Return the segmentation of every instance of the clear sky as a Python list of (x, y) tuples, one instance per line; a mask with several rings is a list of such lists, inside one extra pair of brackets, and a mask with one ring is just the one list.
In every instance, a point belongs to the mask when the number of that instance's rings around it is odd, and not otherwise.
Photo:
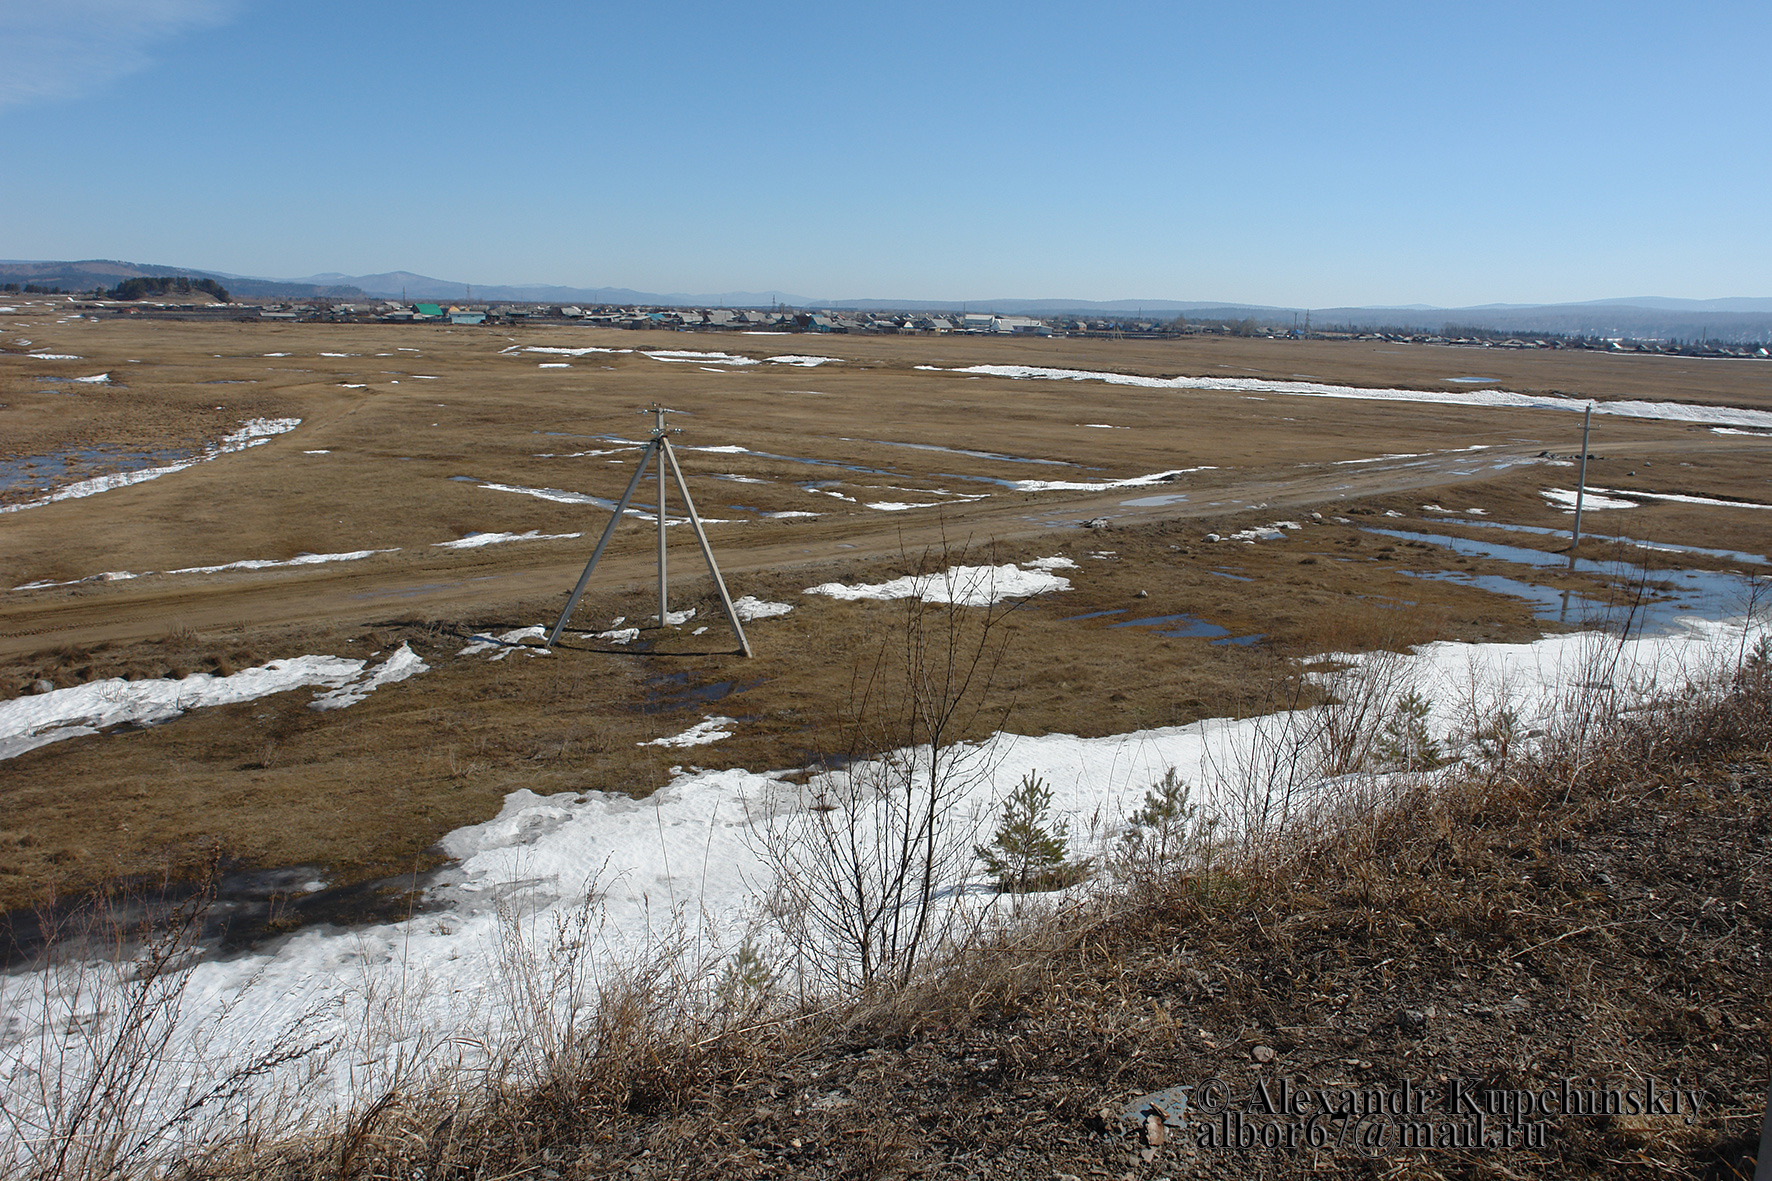
[(1696, 298), (1772, 295), (1772, 86), (1764, 0), (1753, 3), (1039, 3), (613, 3), (425, 0), (0, 0), (0, 257), (54, 259), (106, 257), (273, 277), (408, 270), (471, 283), (549, 283), (691, 293), (780, 290), (814, 298), (1032, 298), (1224, 300), (1293, 306), (1541, 302), (1652, 294)]

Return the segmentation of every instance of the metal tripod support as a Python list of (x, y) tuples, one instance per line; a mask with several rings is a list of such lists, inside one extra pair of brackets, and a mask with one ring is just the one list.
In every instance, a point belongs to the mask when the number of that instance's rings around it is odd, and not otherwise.
[(587, 587), (596, 566), (635, 495), (649, 464), (656, 463), (658, 484), (657, 530), (658, 606), (659, 627), (666, 627), (668, 618), (668, 583), (666, 537), (666, 478), (667, 466), (682, 496), (687, 516), (711, 575), (723, 609), (740, 644), (743, 657), (754, 656), (728, 592), (668, 437), (680, 429), (664, 427), (664, 415), (675, 412), (656, 404), (639, 412), (656, 416), (649, 443), (645, 445), (635, 471), (608, 524), (546, 643), (554, 647)]

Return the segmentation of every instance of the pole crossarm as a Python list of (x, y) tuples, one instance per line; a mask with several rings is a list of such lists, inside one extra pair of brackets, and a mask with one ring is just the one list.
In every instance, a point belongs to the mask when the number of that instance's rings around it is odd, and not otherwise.
[(680, 429), (665, 427), (665, 414), (681, 413), (655, 404), (639, 412), (653, 415), (656, 420), (631, 478), (559, 618), (547, 638), (547, 646), (554, 647), (587, 588), (596, 567), (624, 514), (628, 511), (650, 463), (656, 464), (658, 484), (657, 548), (658, 582), (658, 626), (668, 626), (668, 574), (666, 552), (666, 471), (675, 480), (691, 526), (709, 570), (725, 614), (739, 642), (742, 655), (749, 659), (754, 654), (733, 604), (685, 480), (670, 443), (670, 435), (680, 433)]

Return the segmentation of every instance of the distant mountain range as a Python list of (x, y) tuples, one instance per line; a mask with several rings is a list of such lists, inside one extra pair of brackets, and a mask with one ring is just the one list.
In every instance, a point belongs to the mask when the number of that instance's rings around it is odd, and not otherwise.
[(1772, 298), (1727, 298), (1700, 300), (1645, 296), (1546, 305), (1493, 304), (1456, 308), (1426, 306), (1301, 308), (1216, 302), (1153, 300), (1000, 299), (945, 301), (862, 298), (817, 299), (779, 291), (696, 294), (643, 292), (625, 288), (470, 284), (401, 271), (364, 275), (322, 273), (296, 279), (276, 279), (110, 260), (60, 262), (0, 260), (0, 281), (88, 291), (135, 277), (187, 276), (218, 279), (235, 297), (297, 299), (383, 299), (717, 307), (794, 307), (868, 311), (947, 312), (964, 311), (1027, 315), (1136, 316), (1201, 320), (1244, 320), (1288, 325), (1309, 315), (1313, 327), (1380, 328), (1437, 332), (1458, 327), (1510, 332), (1539, 332), (1643, 338), (1702, 337), (1734, 341), (1772, 341)]
[(212, 278), (222, 283), (232, 297), (297, 299), (308, 298), (333, 299), (367, 299), (367, 294), (356, 286), (255, 279), (190, 268), (125, 262), (114, 260), (52, 261), (0, 260), (0, 283), (32, 284), (78, 292), (89, 292), (98, 287), (110, 288), (127, 279), (170, 277)]

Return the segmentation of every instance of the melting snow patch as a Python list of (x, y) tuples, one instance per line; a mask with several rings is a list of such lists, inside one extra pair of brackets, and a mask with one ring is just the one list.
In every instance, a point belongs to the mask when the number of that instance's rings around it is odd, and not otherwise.
[(773, 519), (815, 519), (822, 514), (808, 511), (787, 510), (768, 512), (762, 515), (768, 518)]
[[(150, 725), (168, 721), (193, 708), (232, 704), (311, 685), (324, 685), (333, 690), (316, 701), (316, 708), (343, 708), (379, 686), (423, 672), (427, 666), (405, 647), (361, 681), (356, 681), (367, 663), (361, 659), (313, 655), (273, 661), (223, 677), (199, 672), (180, 680), (161, 679), (132, 681), (109, 679), (0, 703), (0, 760), (56, 741), (91, 734), (121, 724)], [(326, 707), (319, 704), (348, 689), (361, 692)]]
[(353, 561), (384, 553), (399, 552), (397, 547), (389, 549), (356, 551), (326, 554), (303, 554), (291, 559), (278, 560), (254, 559), (219, 565), (173, 569), (164, 571), (146, 571), (141, 574), (125, 571), (106, 572), (66, 582), (42, 581), (23, 584), (12, 589), (17, 590), (31, 590), (88, 583), (127, 580), (159, 574), (168, 575), (206, 574), (237, 570), (256, 570), (310, 565), (339, 561)]
[(827, 363), (837, 363), (841, 359), (817, 356), (797, 355), (781, 355), (767, 358), (770, 362), (810, 368)]
[[(1155, 377), (1106, 372), (1019, 365), (979, 365), (950, 369), (937, 366), (915, 366), (919, 369), (965, 375), (1048, 380), (1093, 381), (1144, 388), (1237, 391), (1348, 399), (1583, 412), (1590, 404), (1589, 400), (1523, 394), (1502, 390), (1436, 391), (1350, 387), (1311, 382), (1225, 377)], [(1772, 427), (1772, 411), (1668, 402), (1618, 400), (1592, 402), (1595, 414), (1736, 426)]]
[(513, 650), (521, 649), (533, 656), (551, 655), (551, 649), (524, 645), (523, 641), (531, 638), (545, 641), (549, 630), (546, 626), (536, 625), (531, 627), (516, 629), (496, 635), (475, 634), (472, 638), (472, 642), (458, 652), (459, 656), (477, 655), (488, 652), (493, 654), (488, 658), (495, 661), (504, 659)]
[(1280, 521), (1265, 527), (1256, 527), (1228, 535), (1224, 540), (1240, 541), (1252, 544), (1257, 541), (1266, 540), (1285, 540), (1284, 530), (1297, 530), (1302, 527), (1296, 522), (1288, 521)]
[(498, 533), (472, 532), (457, 540), (433, 543), (437, 547), (456, 549), (468, 549), (514, 541), (567, 539), (575, 539), (583, 535), (577, 532), (562, 534), (544, 534), (537, 530), (530, 530), (523, 533)]
[(643, 351), (643, 355), (655, 360), (666, 362), (728, 365), (733, 366), (747, 366), (759, 364), (755, 359), (718, 352), (700, 352), (684, 350), (656, 350), (654, 351)]
[(690, 729), (680, 734), (636, 744), (644, 746), (685, 747), (710, 744), (732, 736), (731, 727), (737, 726), (736, 719), (720, 716), (707, 718)]
[(1592, 497), (1598, 492), (1613, 496), (1651, 499), (1679, 503), (1718, 507), (1761, 509), (1772, 509), (1772, 504), (1679, 494), (1645, 492), (1633, 490), (1605, 489), (1587, 489), (1588, 503), (1592, 503)]
[(868, 502), (865, 507), (882, 511), (905, 511), (922, 508), (937, 507), (937, 502), (926, 503), (894, 502)]
[(367, 695), (383, 685), (399, 682), (429, 670), (429, 666), (413, 652), (407, 644), (403, 645), (383, 663), (365, 677), (317, 697), (309, 707), (321, 711), (341, 709), (362, 701)]
[(110, 381), (110, 376), (108, 372), (90, 376), (71, 379), (73, 384), (108, 384)]
[[(633, 350), (598, 347), (591, 346), (574, 348), (551, 346), (525, 346), (520, 351), (534, 353), (578, 357), (596, 353), (611, 354), (631, 352)], [(518, 346), (513, 345), (501, 351), (502, 354), (518, 351)]]
[(571, 368), (570, 363), (564, 362), (543, 362), (538, 365), (538, 368), (545, 369), (564, 369)]
[(776, 617), (790, 613), (794, 609), (791, 604), (777, 603), (763, 600), (747, 595), (733, 601), (733, 607), (741, 622), (749, 622), (753, 620)]
[(1009, 482), (1011, 487), (1019, 491), (1093, 491), (1146, 486), (1174, 481), (1179, 476), (1201, 471), (1217, 470), (1215, 466), (1207, 465), (1181, 469), (1177, 469), (1119, 480), (1107, 481), (1066, 481), (1022, 480)]
[[(1633, 509), (1639, 507), (1636, 502), (1598, 494), (1592, 490), (1587, 490), (1582, 498), (1583, 508), (1597, 510), (1611, 509)], [(1549, 502), (1573, 514), (1578, 494), (1573, 490), (1553, 488), (1544, 490), (1540, 494)]]
[(1067, 579), (1044, 570), (1024, 570), (1013, 564), (998, 566), (957, 566), (937, 574), (909, 575), (884, 583), (853, 586), (832, 582), (809, 588), (803, 593), (824, 595), (843, 600), (888, 600), (917, 597), (932, 603), (952, 603), (965, 606), (986, 606), (1004, 599), (1068, 590), (1072, 586)]
[(82, 360), (82, 357), (75, 355), (44, 353), (33, 353), (29, 355), (30, 359), (41, 360)]
[(627, 644), (637, 640), (640, 630), (636, 627), (626, 627), (607, 630), (597, 634), (595, 638), (617, 644)]

